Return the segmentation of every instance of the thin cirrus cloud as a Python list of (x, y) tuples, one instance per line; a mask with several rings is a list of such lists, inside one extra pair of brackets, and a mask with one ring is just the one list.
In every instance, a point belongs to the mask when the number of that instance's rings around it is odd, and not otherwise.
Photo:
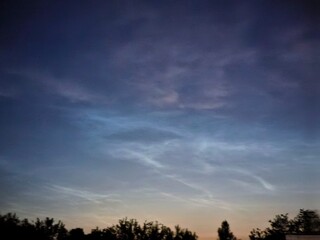
[[(236, 179), (239, 177), (254, 187), (245, 189), (249, 194), (251, 190), (254, 192), (260, 189), (255, 189), (259, 186), (266, 191), (275, 191), (276, 187), (263, 178), (257, 175), (260, 170), (259, 169), (245, 170), (246, 166), (236, 168), (232, 166), (236, 163), (233, 161), (224, 163), (219, 161), (215, 164), (201, 160), (207, 158), (205, 153), (194, 157), (192, 151), (196, 150), (197, 145), (193, 145), (193, 150), (188, 151), (186, 154), (187, 158), (182, 161), (175, 162), (174, 158), (170, 156), (173, 151), (170, 149), (175, 149), (175, 153), (189, 149), (192, 144), (185, 144), (183, 141), (177, 140), (172, 143), (157, 143), (145, 146), (137, 143), (133, 144), (128, 144), (122, 143), (122, 147), (113, 146), (111, 152), (108, 152), (114, 156), (126, 156), (122, 159), (127, 159), (133, 162), (144, 165), (149, 170), (155, 170), (162, 177), (183, 185), (191, 189), (210, 196), (210, 191), (203, 189), (202, 183), (196, 184), (194, 178), (200, 175), (206, 174), (209, 179), (218, 173), (219, 176), (226, 174), (232, 178), (230, 179)], [(251, 153), (251, 149), (241, 148), (233, 148), (236, 154), (243, 154), (243, 152)], [(189, 176), (189, 180), (184, 179), (180, 176)], [(212, 169), (209, 175), (208, 170)], [(179, 155), (183, 158), (183, 153)], [(225, 150), (219, 150), (223, 152)], [(171, 159), (169, 161), (165, 159)]]
[(113, 193), (114, 194), (100, 194), (84, 190), (81, 190), (63, 186), (55, 185), (51, 185), (53, 186), (47, 187), (51, 190), (60, 194), (69, 196), (72, 198), (71, 199), (75, 197), (91, 202), (95, 204), (104, 204), (107, 202), (116, 202), (114, 203), (120, 202), (121, 204), (121, 200), (120, 200), (118, 195)]
[[(209, 74), (200, 72), (195, 75), (193, 70), (186, 66), (185, 67), (177, 66), (173, 62), (173, 66), (164, 66), (164, 70), (160, 71), (153, 71), (153, 63), (147, 62), (149, 63), (141, 63), (141, 71), (136, 71), (131, 74), (131, 78), (135, 81), (129, 85), (138, 93), (143, 97), (141, 101), (145, 102), (157, 107), (185, 108), (196, 109), (216, 109), (222, 107), (227, 103), (227, 99), (231, 93), (231, 89), (221, 78), (220, 70), (217, 71), (218, 73)], [(130, 66), (130, 62), (123, 62), (124, 66)], [(157, 55), (156, 55), (151, 58), (157, 58)]]
[(132, 129), (125, 131), (120, 131), (106, 136), (106, 140), (112, 141), (125, 142), (140, 142), (145, 143), (156, 142), (160, 142), (168, 140), (172, 140), (181, 138), (181, 136), (180, 135), (173, 132), (167, 130), (163, 130), (155, 128), (151, 128), (143, 127), (145, 128), (140, 128)]
[[(130, 85), (136, 91), (141, 94), (146, 102), (156, 106), (164, 107), (171, 107), (197, 109), (215, 109), (223, 107), (231, 93), (232, 88), (227, 79), (226, 71), (226, 67), (241, 61), (249, 62), (254, 62), (254, 55), (251, 54), (252, 50), (241, 52), (229, 49), (225, 51), (217, 46), (208, 51), (206, 45), (198, 45), (181, 38), (175, 33), (169, 34), (171, 30), (162, 29), (165, 33), (157, 37), (145, 38), (144, 33), (154, 30), (142, 25), (134, 39), (129, 43), (121, 46), (115, 51), (112, 63), (115, 69), (127, 73), (130, 80)], [(179, 46), (175, 43), (179, 40)], [(158, 32), (153, 33), (157, 36)], [(191, 39), (196, 36), (190, 36)]]
[(85, 227), (88, 231), (95, 226), (104, 227), (125, 216), (141, 219), (160, 220), (164, 223), (185, 225), (196, 231), (199, 225), (200, 240), (204, 235), (214, 239), (213, 227), (218, 227), (220, 219), (237, 219), (235, 234), (244, 240), (249, 231), (281, 209), (291, 213), (300, 208), (320, 208), (314, 200), (319, 198), (318, 186), (319, 152), (318, 130), (319, 74), (318, 33), (315, 29), (317, 18), (308, 3), (295, 1), (291, 4), (263, 1), (246, 3), (228, 2), (222, 4), (212, 1), (180, 3), (146, 2), (133, 4), (129, 2), (98, 1), (94, 7), (80, 2), (76, 8), (68, 2), (43, 4), (34, 3), (23, 5), (7, 4), (6, 24), (0, 26), (5, 38), (1, 38), (0, 101), (0, 154), (1, 188), (5, 195), (0, 202), (0, 208), (27, 216), (53, 216), (66, 222), (68, 226)]
[[(39, 70), (34, 69), (30, 70), (11, 70), (7, 73), (24, 78), (27, 81), (31, 81), (35, 83), (47, 93), (50, 94), (54, 94), (59, 96), (73, 103), (81, 103), (106, 104), (108, 101), (107, 97), (100, 94), (80, 84), (74, 79), (60, 78), (55, 77), (51, 74), (43, 73)], [(19, 92), (23, 92), (22, 90)]]

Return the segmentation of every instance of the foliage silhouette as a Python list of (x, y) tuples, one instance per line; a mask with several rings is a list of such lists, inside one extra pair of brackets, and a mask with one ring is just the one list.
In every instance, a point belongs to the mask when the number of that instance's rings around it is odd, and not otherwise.
[(47, 218), (41, 221), (38, 217), (35, 222), (29, 222), (27, 219), (21, 220), (15, 214), (9, 213), (3, 215), (0, 214), (0, 238), (4, 240), (11, 239), (22, 239), (45, 240), (197, 240), (197, 235), (187, 229), (183, 229), (176, 225), (174, 232), (169, 228), (157, 222), (145, 222), (141, 225), (134, 219), (128, 219), (126, 218), (119, 220), (118, 224), (104, 229), (94, 228), (89, 234), (85, 234), (82, 228), (75, 228), (68, 231), (60, 220), (56, 224), (53, 218)]
[(218, 232), (219, 240), (237, 240), (237, 239), (230, 230), (230, 228), (229, 224), (226, 220), (221, 223), (221, 227), (219, 229), (218, 227)]
[(20, 221), (16, 214), (8, 213), (4, 215), (0, 215), (0, 234), (1, 239), (23, 239), (46, 240), (62, 240), (66, 239), (67, 235), (67, 231), (64, 225), (60, 220), (58, 223), (55, 223), (53, 218), (46, 218), (45, 220), (41, 220), (38, 218), (35, 222), (31, 223), (26, 219)]
[(73, 228), (75, 229), (71, 229), (69, 232), (68, 240), (84, 240), (85, 238), (85, 234), (83, 229), (81, 228)]
[(289, 220), (288, 214), (284, 214), (276, 215), (273, 220), (269, 220), (270, 226), (264, 230), (257, 228), (251, 231), (249, 236), (250, 240), (285, 240), (285, 235), (301, 235), (320, 234), (320, 219), (319, 215), (317, 211), (300, 209), (299, 214), (293, 219)]
[[(87, 234), (80, 228), (75, 228), (68, 231), (65, 226), (61, 221), (56, 222), (53, 218), (46, 218), (43, 220), (37, 219), (31, 222), (27, 219), (20, 220), (15, 213), (8, 213), (4, 215), (0, 214), (0, 239), (6, 240), (11, 239), (55, 240), (198, 240), (196, 233), (190, 231), (182, 228), (178, 225), (172, 230), (164, 225), (157, 222), (146, 222), (139, 224), (137, 220), (124, 218), (119, 220), (118, 224), (101, 229), (97, 228), (93, 229)], [(289, 219), (288, 214), (284, 214), (276, 215), (273, 219), (269, 221), (270, 226), (264, 230), (257, 228), (252, 230), (249, 236), (250, 240), (285, 240), (285, 234), (301, 234), (305, 235), (312, 234), (320, 234), (320, 218), (317, 211), (300, 209), (299, 214), (292, 219)], [(218, 230), (219, 240), (238, 240), (230, 230), (229, 222), (223, 221), (220, 228)]]

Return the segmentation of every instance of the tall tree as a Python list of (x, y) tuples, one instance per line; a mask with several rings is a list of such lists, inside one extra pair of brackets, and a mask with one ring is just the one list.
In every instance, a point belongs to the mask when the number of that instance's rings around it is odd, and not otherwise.
[(320, 234), (320, 218), (319, 214), (315, 211), (309, 210), (300, 209), (299, 213), (292, 221), (292, 229), (294, 233), (299, 234)]
[(293, 219), (288, 219), (288, 214), (284, 214), (276, 215), (274, 219), (269, 221), (270, 226), (264, 230), (258, 228), (251, 231), (249, 236), (250, 240), (285, 240), (286, 238), (285, 236), (289, 234), (320, 234), (320, 219), (319, 215), (317, 211), (300, 209), (299, 214)]
[(237, 240), (237, 239), (230, 230), (230, 228), (229, 224), (226, 220), (224, 221), (223, 221), (220, 228), (218, 228), (218, 232), (219, 240)]

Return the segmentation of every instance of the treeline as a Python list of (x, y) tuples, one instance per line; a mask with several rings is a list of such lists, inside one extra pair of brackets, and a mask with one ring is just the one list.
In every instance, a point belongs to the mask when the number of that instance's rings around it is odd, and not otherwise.
[[(75, 228), (68, 231), (65, 226), (61, 221), (55, 222), (53, 218), (46, 218), (43, 220), (37, 219), (31, 222), (27, 219), (20, 220), (15, 214), (8, 213), (4, 215), (0, 215), (0, 239), (5, 240), (13, 239), (26, 240), (32, 239), (33, 240), (197, 240), (198, 238), (195, 232), (175, 226), (173, 230), (157, 222), (145, 222), (141, 225), (134, 219), (126, 219), (119, 220), (118, 224), (102, 229), (96, 228), (86, 235), (82, 228)], [(287, 235), (320, 235), (320, 218), (317, 211), (300, 209), (299, 213), (293, 219), (289, 219), (288, 214), (284, 214), (276, 215), (273, 220), (269, 220), (270, 226), (263, 230), (257, 228), (252, 230), (249, 236), (250, 240), (285, 240)], [(218, 239), (221, 240), (238, 240), (231, 231), (228, 223), (225, 219), (218, 230)]]
[[(250, 240), (286, 240), (286, 235), (320, 235), (320, 218), (318, 212), (314, 210), (308, 210), (300, 209), (299, 213), (293, 219), (289, 219), (288, 214), (284, 214), (276, 215), (273, 220), (269, 220), (270, 226), (263, 230), (257, 228), (252, 230), (249, 236)], [(218, 240), (238, 240), (231, 231), (228, 223), (225, 219), (222, 223), (220, 228), (218, 228)]]
[(82, 228), (75, 228), (68, 231), (65, 226), (61, 221), (55, 222), (53, 218), (47, 218), (43, 220), (37, 219), (31, 222), (27, 219), (20, 220), (15, 214), (8, 213), (4, 215), (0, 215), (0, 239), (5, 240), (13, 239), (26, 240), (32, 239), (33, 240), (195, 240), (198, 238), (195, 233), (177, 226), (173, 230), (157, 222), (145, 222), (141, 225), (134, 219), (126, 219), (119, 220), (118, 224), (102, 229), (97, 228), (92, 230), (89, 234), (85, 234)]

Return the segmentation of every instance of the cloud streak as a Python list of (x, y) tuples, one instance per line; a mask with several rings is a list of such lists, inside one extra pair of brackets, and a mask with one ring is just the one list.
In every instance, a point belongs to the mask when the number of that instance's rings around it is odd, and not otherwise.
[(8, 71), (9, 73), (26, 79), (29, 81), (33, 81), (43, 87), (46, 92), (55, 94), (64, 98), (73, 103), (79, 103), (79, 102), (100, 104), (104, 104), (108, 103), (107, 97), (100, 94), (82, 85), (76, 80), (68, 78), (58, 78), (50, 74), (41, 72), (41, 70), (33, 69), (29, 70), (12, 70)]
[(95, 204), (101, 204), (107, 202), (121, 203), (122, 202), (119, 198), (119, 195), (115, 194), (116, 193), (108, 194), (99, 194), (92, 192), (84, 190), (81, 190), (73, 188), (62, 186), (56, 185), (52, 185), (48, 187), (48, 188), (53, 191), (59, 193), (60, 195), (62, 194), (68, 196), (80, 198), (87, 201), (91, 202)]
[[(1, 30), (4, 38), (0, 38), (0, 79), (0, 164), (1, 192), (5, 193), (0, 202), (2, 211), (15, 209), (25, 215), (38, 213), (59, 218), (82, 227), (84, 221), (96, 225), (115, 222), (117, 218), (129, 216), (143, 220), (149, 216), (169, 222), (203, 227), (212, 234), (213, 220), (218, 227), (220, 219), (238, 219), (239, 232), (244, 221), (249, 224), (240, 231), (247, 232), (272, 211), (283, 207), (292, 212), (301, 206), (319, 208), (318, 198), (319, 140), (319, 63), (319, 34), (316, 28), (319, 16), (311, 1), (280, 2), (276, 7), (268, 1), (250, 2), (209, 1), (181, 4), (174, 2), (151, 1), (138, 3), (111, 1), (99, 1), (95, 4), (79, 2), (76, 7), (68, 1), (40, 4), (35, 1), (22, 8), (8, 1)], [(70, 14), (60, 14), (62, 9)]]

